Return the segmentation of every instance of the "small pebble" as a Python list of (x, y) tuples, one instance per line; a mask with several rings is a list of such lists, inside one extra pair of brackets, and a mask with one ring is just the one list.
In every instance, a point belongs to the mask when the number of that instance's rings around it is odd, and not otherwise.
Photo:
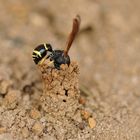
[(79, 103), (83, 105), (85, 105), (86, 101), (85, 98), (81, 97), (79, 99)]
[(36, 109), (32, 109), (30, 112), (30, 115), (32, 119), (37, 119), (41, 117), (41, 116), (40, 112)]
[(94, 120), (91, 116), (88, 120), (88, 123), (91, 129), (95, 127), (96, 125), (96, 123), (95, 118)]
[(68, 66), (67, 64), (63, 64), (59, 67), (63, 70), (65, 70), (69, 67)]
[(42, 123), (38, 122), (37, 122), (33, 125), (32, 129), (35, 134), (40, 135), (42, 132), (44, 127), (43, 127)]
[(80, 130), (83, 130), (85, 127), (85, 125), (82, 121), (81, 124), (80, 122), (78, 126)]
[(81, 114), (83, 118), (83, 119), (87, 120), (89, 118), (91, 114), (89, 112), (85, 110), (81, 110)]

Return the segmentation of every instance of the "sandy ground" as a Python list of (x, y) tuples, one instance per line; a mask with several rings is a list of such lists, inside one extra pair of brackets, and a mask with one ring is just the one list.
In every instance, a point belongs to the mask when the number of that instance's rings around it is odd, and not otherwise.
[(50, 42), (54, 48), (64, 48), (68, 34), (71, 29), (72, 20), (75, 15), (79, 14), (82, 20), (81, 29), (77, 38), (70, 51), (71, 59), (78, 61), (80, 68), (80, 87), (82, 96), (87, 100), (85, 107), (91, 112), (96, 122), (96, 126), (91, 130), (90, 135), (93, 137), (89, 139), (102, 140), (140, 140), (140, 92), (140, 62), (139, 64), (140, 57), (139, 53), (140, 49), (140, 14), (140, 0), (133, 0), (133, 2), (129, 0), (122, 1), (122, 0), (113, 1), (109, 0), (100, 1), (94, 0), (73, 0), (70, 2), (63, 0), (59, 1), (43, 0), (32, 1), (24, 0), (19, 1), (17, 0), (0, 0), (0, 40), (1, 44), (0, 63), (0, 105), (3, 106), (4, 101), (10, 98), (6, 96), (10, 94), (13, 96), (14, 102), (10, 107), (10, 111), (8, 115), (4, 114), (5, 110), (1, 107), (0, 112), (4, 116), (10, 116), (7, 118), (0, 117), (0, 122), (1, 126), (0, 131), (0, 139), (10, 140), (10, 129), (7, 134), (4, 126), (12, 125), (12, 119), (10, 115), (17, 104), (15, 101), (21, 100), (22, 104), (21, 111), (23, 106), (26, 110), (30, 109), (31, 105), (35, 104), (39, 94), (41, 94), (43, 89), (40, 75), (31, 58), (32, 51), (39, 43)]

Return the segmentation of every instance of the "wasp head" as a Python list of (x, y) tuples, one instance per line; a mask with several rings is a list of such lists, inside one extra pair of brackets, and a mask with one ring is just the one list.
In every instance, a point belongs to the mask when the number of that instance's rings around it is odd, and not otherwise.
[(52, 51), (52, 46), (49, 44), (41, 44), (37, 46), (34, 50), (32, 56), (35, 63), (36, 64), (41, 63), (39, 62), (43, 62), (41, 61), (45, 59), (44, 58), (50, 55), (49, 52), (50, 54), (53, 50)]

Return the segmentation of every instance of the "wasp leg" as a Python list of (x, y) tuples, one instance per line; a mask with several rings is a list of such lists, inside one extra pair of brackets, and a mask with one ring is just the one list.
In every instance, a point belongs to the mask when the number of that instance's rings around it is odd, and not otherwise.
[(40, 60), (38, 64), (41, 65), (44, 63), (47, 57), (46, 55), (45, 57)]
[[(43, 58), (42, 57), (42, 61), (41, 59), (38, 64), (41, 65), (43, 65), (45, 61), (50, 57), (46, 56)], [(52, 65), (53, 67), (54, 61), (50, 61), (50, 59), (48, 63), (47, 61), (47, 65), (51, 67)]]
[(54, 67), (54, 61), (51, 61), (46, 64), (50, 67)]

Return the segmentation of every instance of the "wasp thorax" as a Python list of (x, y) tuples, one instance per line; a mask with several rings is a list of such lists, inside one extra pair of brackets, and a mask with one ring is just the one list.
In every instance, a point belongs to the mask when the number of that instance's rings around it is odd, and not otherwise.
[(50, 58), (51, 61), (53, 61), (55, 68), (60, 69), (61, 64), (68, 64), (69, 66), (70, 62), (70, 58), (67, 54), (67, 56), (64, 56), (64, 51), (62, 50), (54, 50), (52, 53), (51, 57)]

